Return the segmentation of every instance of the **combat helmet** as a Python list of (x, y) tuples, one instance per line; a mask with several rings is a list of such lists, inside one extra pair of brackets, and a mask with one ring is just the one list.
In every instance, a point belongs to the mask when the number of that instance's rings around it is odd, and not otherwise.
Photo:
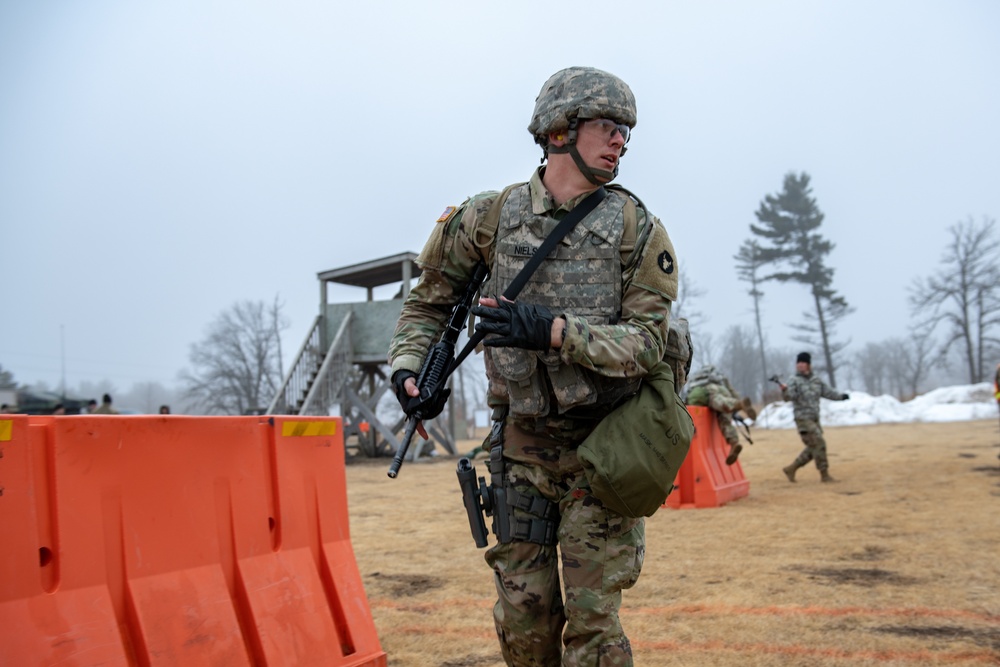
[[(578, 121), (599, 118), (607, 118), (634, 128), (637, 120), (635, 98), (629, 86), (616, 76), (593, 67), (571, 67), (558, 71), (546, 81), (537, 97), (528, 130), (543, 149), (543, 162), (549, 153), (570, 153), (578, 167), (590, 182), (599, 185), (614, 178), (617, 174), (617, 168), (612, 172), (590, 168), (583, 161), (576, 148)], [(564, 147), (549, 146), (548, 134), (566, 130), (567, 141)], [(605, 181), (598, 180), (595, 175), (603, 177)], [(621, 156), (627, 151), (623, 146)]]

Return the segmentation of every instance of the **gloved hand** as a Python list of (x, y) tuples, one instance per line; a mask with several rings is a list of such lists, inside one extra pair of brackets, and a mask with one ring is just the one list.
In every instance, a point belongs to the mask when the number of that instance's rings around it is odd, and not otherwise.
[(426, 390), (419, 397), (411, 398), (408, 406), (404, 407), (404, 412), (409, 416), (420, 410), (421, 420), (429, 420), (438, 416), (443, 411), (451, 392), (451, 388), (443, 387), (433, 394), (428, 394)]
[(409, 378), (417, 379), (417, 374), (409, 370), (402, 369), (397, 371), (392, 375), (391, 380), (396, 398), (405, 411), (407, 405), (413, 398), (406, 392), (405, 381)]
[(845, 401), (850, 399), (850, 397), (848, 393), (843, 393), (840, 398), (841, 401)]
[(409, 378), (416, 379), (417, 375), (410, 370), (400, 370), (395, 372), (391, 379), (396, 396), (405, 414), (409, 417), (419, 410), (422, 420), (431, 420), (442, 412), (451, 392), (451, 388), (443, 387), (432, 395), (425, 389), (420, 396), (412, 397), (406, 392), (405, 381)]
[(477, 332), (482, 331), (488, 334), (498, 335), (484, 339), (483, 345), (493, 347), (513, 347), (531, 350), (548, 351), (551, 346), (551, 330), (554, 317), (547, 307), (542, 306), (499, 300), (496, 308), (478, 305), (470, 310), (480, 319), (475, 328)]

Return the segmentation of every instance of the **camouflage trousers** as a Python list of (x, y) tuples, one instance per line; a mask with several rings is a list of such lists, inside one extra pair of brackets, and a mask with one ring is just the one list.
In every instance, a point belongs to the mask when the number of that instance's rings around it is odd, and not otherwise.
[(795, 460), (793, 464), (796, 468), (804, 466), (810, 461), (814, 459), (817, 470), (821, 472), (828, 470), (829, 465), (827, 457), (827, 451), (822, 429), (818, 421), (814, 420), (796, 420), (796, 426), (805, 447)]
[[(558, 545), (549, 546), (517, 541), (492, 547), (485, 556), (493, 570), (498, 599), (494, 607), (494, 619), (503, 657), (507, 665), (521, 667), (623, 667), (633, 665), (630, 644), (621, 626), (618, 615), (623, 591), (637, 583), (645, 551), (644, 520), (626, 518), (607, 508), (592, 495), (573, 443), (527, 432), (507, 422), (504, 446), (507, 483), (519, 492), (542, 497), (559, 505)], [(515, 510), (516, 517), (528, 517)], [(508, 460), (507, 452), (518, 460)]]
[(708, 407), (713, 411), (727, 443), (731, 445), (739, 444), (739, 436), (731, 414), (742, 407), (739, 399), (735, 396), (724, 386), (714, 383), (693, 388), (688, 392), (687, 404)]

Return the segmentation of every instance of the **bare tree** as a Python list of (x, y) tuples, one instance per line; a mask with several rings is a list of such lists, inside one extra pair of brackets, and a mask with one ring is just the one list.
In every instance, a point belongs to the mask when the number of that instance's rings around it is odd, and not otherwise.
[(692, 370), (714, 363), (717, 345), (713, 335), (709, 332), (696, 331), (691, 329), (692, 346), (693, 350)]
[(221, 313), (209, 326), (204, 340), (191, 345), (189, 357), (195, 372), (184, 371), (181, 376), (189, 409), (210, 414), (244, 414), (267, 406), (281, 381), (279, 352), (281, 330), (289, 328), (281, 313), (281, 305), (276, 301), (270, 306), (262, 301), (245, 301), (237, 303)]
[(707, 320), (701, 312), (693, 309), (697, 299), (705, 295), (706, 291), (696, 285), (695, 281), (687, 273), (682, 271), (679, 275), (678, 298), (671, 308), (671, 318), (675, 319), (683, 317), (688, 320), (690, 330), (693, 331), (701, 326)]
[(908, 340), (904, 338), (891, 338), (886, 341), (886, 347), (884, 351), (885, 381), (888, 393), (901, 400), (905, 400), (913, 397), (908, 388), (910, 384), (907, 380), (907, 367), (910, 350), (910, 345)]
[(933, 327), (912, 326), (910, 330), (910, 334), (902, 348), (902, 358), (905, 386), (905, 392), (898, 397), (902, 399), (908, 399), (917, 395), (921, 384), (929, 375), (931, 367), (931, 358), (935, 343), (932, 335)]
[(918, 319), (918, 326), (927, 326), (931, 331), (943, 326), (946, 336), (942, 350), (945, 355), (956, 343), (960, 347), (970, 383), (984, 382), (988, 376), (986, 359), (1000, 344), (1000, 244), (995, 231), (995, 220), (984, 218), (981, 224), (976, 224), (971, 217), (967, 221), (957, 223), (949, 228), (951, 239), (941, 259), (941, 268), (925, 279), (917, 278), (911, 286), (910, 299), (911, 311)]
[(877, 396), (885, 393), (888, 368), (887, 349), (892, 345), (891, 341), (887, 343), (869, 342), (862, 349), (854, 355), (856, 369), (865, 391), (870, 394)]
[(745, 396), (753, 396), (759, 390), (763, 396), (759, 381), (763, 373), (757, 354), (755, 335), (753, 329), (747, 326), (731, 325), (724, 333), (721, 342), (722, 349), (717, 366), (729, 378), (735, 389)]

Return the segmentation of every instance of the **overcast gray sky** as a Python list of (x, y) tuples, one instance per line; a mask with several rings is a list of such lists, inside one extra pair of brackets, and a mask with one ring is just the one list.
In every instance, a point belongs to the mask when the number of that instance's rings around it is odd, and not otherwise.
[[(569, 65), (592, 65), (622, 76), (637, 95), (639, 120), (617, 181), (636, 192), (671, 232), (681, 268), (705, 294), (695, 303), (713, 334), (750, 319), (746, 285), (738, 281), (731, 262), (764, 195), (777, 192), (787, 171), (808, 171), (833, 250), (834, 287), (858, 310), (840, 325), (840, 336), (861, 344), (906, 333), (906, 285), (937, 270), (949, 226), (961, 220), (1000, 217), (1000, 1), (993, 0), (536, 2), (301, 2), (148, 0), (6, 1), (0, 7), (0, 364), (21, 383), (49, 383), (111, 380), (121, 391), (146, 380), (172, 386), (213, 317), (239, 300), (282, 300), (291, 323), (284, 346), (289, 357), (297, 350), (319, 308), (317, 272), (420, 248), (443, 208), (477, 192), (527, 179), (541, 155), (526, 130), (535, 96), (549, 74)], [(769, 287), (763, 305), (768, 338), (780, 346), (809, 302), (804, 288)], [(331, 294), (334, 301), (364, 300), (364, 291), (345, 287)]]

